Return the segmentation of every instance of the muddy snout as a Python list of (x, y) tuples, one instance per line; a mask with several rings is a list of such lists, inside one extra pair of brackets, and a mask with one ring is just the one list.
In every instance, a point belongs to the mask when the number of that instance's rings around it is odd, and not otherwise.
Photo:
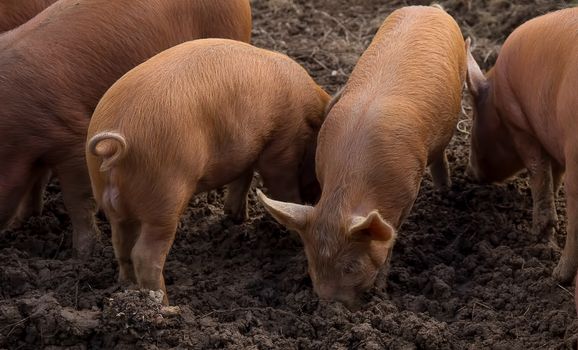
[(319, 299), (323, 301), (330, 302), (337, 302), (341, 303), (345, 306), (351, 311), (355, 311), (360, 308), (361, 302), (360, 294), (350, 290), (350, 291), (345, 290), (331, 286), (323, 285), (318, 286), (314, 286), (314, 290)]

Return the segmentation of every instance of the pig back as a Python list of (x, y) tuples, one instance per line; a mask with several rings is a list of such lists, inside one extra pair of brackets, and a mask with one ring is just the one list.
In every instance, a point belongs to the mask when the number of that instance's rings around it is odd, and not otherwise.
[(460, 110), (461, 93), (466, 70), (466, 55), (464, 41), (458, 26), (452, 18), (442, 10), (431, 7), (408, 7), (394, 12), (386, 19), (368, 48), (360, 58), (339, 100), (330, 111), (320, 131), (316, 159), (316, 171), (324, 192), (330, 192), (347, 184), (347, 199), (353, 202), (368, 202), (397, 227), (403, 220), (414, 200), (426, 165), (430, 159), (444, 149), (452, 136)]
[(238, 171), (243, 171), (255, 163), (264, 147), (274, 140), (278, 142), (284, 139), (291, 147), (312, 135), (313, 126), (320, 126), (327, 97), (302, 67), (288, 57), (230, 40), (205, 39), (184, 43), (163, 52), (132, 70), (113, 85), (101, 100), (90, 123), (88, 138), (101, 131), (116, 130), (126, 138), (130, 151), (126, 158), (126, 168), (137, 168), (142, 164), (163, 164), (158, 170), (177, 167), (176, 173), (190, 173), (192, 168), (201, 178), (191, 177), (192, 181), (199, 181), (198, 191), (221, 186), (239, 176)]
[(407, 110), (413, 110), (417, 120), (404, 116), (416, 131), (430, 144), (443, 143), (451, 135), (457, 121), (460, 109), (462, 88), (466, 72), (466, 55), (463, 37), (457, 23), (444, 11), (435, 7), (413, 6), (397, 10), (387, 17), (370, 45), (357, 64), (347, 84), (344, 95), (355, 95), (358, 100), (374, 101), (378, 100), (393, 102), (397, 105), (407, 103)]
[(37, 85), (45, 84), (46, 89), (59, 92), (60, 97), (81, 103), (90, 114), (108, 87), (130, 69), (163, 50), (186, 41), (203, 37), (224, 35), (234, 39), (249, 40), (251, 23), (249, 0), (183, 0), (175, 1), (153, 0), (61, 0), (7, 36), (0, 39), (0, 49), (4, 48), (0, 58), (1, 65), (12, 71), (31, 72), (36, 75)]

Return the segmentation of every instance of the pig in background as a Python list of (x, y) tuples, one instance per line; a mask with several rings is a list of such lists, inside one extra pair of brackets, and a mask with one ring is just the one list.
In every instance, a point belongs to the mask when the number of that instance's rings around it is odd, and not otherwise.
[(0, 3), (0, 33), (7, 31), (19, 26), (32, 18), (57, 0), (2, 0)]
[(307, 156), (314, 153), (315, 139), (323, 120), (325, 107), (330, 98), (312, 79), (301, 66), (284, 55), (256, 48), (244, 43), (221, 39), (204, 39), (185, 43), (165, 51), (130, 71), (112, 86), (99, 103), (89, 126), (86, 156), (95, 197), (111, 224), (113, 245), (120, 268), (119, 281), (136, 282), (139, 287), (154, 290), (162, 289), (165, 293), (164, 304), (168, 303), (162, 270), (168, 253), (174, 240), (180, 216), (192, 195), (228, 185), (225, 210), (235, 221), (247, 218), (247, 197), (254, 171), (258, 171), (272, 196), (280, 200), (301, 202), (300, 188), (310, 189), (316, 181), (314, 172), (306, 173), (315, 160)]
[(445, 150), (454, 132), (461, 107), (461, 94), (466, 72), (466, 53), (464, 40), (456, 21), (440, 8), (419, 6), (400, 8), (387, 17), (369, 47), (361, 57), (342, 92), (331, 108), (319, 134), (316, 161), (317, 174), (322, 190), (321, 198), (315, 207), (272, 200), (259, 191), (259, 198), (274, 218), (287, 227), (298, 232), (302, 238), (308, 262), (308, 269), (315, 291), (321, 299), (338, 300), (353, 308), (360, 294), (372, 286), (379, 271), (390, 259), (397, 231), (408, 214), (417, 196), (423, 174), (428, 164), (437, 187), (448, 187), (450, 182)]
[(578, 91), (578, 7), (551, 13), (528, 21), (515, 30), (504, 43), (494, 67), (484, 76), (470, 52), (468, 58), (468, 87), (474, 99), (474, 107), (469, 172), (478, 180), (484, 182), (496, 182), (505, 180), (524, 169), (528, 170), (533, 202), (533, 234), (546, 240), (551, 239), (557, 220), (554, 200), (565, 172), (566, 209), (568, 220), (566, 243), (560, 260), (553, 273), (554, 277), (561, 282), (572, 282), (578, 266)]
[(96, 207), (93, 199), (84, 153), (86, 134), (90, 117), (99, 100), (109, 87), (126, 72), (159, 52), (182, 42), (203, 37), (221, 37), (249, 41), (251, 30), (251, 12), (249, 0), (184, 0), (176, 1), (154, 0), (60, 0), (25, 24), (0, 36), (0, 165), (0, 229), (7, 227), (11, 221), (39, 213), (42, 208), (42, 192), (51, 172), (59, 178), (64, 202), (72, 221), (74, 251), (81, 256), (90, 252), (98, 232), (94, 217)]

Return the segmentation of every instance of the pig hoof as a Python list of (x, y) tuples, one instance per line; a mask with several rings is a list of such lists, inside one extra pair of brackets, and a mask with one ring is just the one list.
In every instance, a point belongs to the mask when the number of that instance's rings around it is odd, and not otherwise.
[(123, 289), (130, 289), (134, 288), (135, 284), (130, 281), (126, 279), (118, 278), (117, 281), (119, 287)]
[(550, 239), (546, 241), (544, 239), (543, 242), (544, 243), (553, 250), (556, 251), (560, 251), (561, 249), (561, 248), (558, 244), (553, 237)]
[(435, 188), (439, 191), (446, 191), (450, 189), (452, 185), (452, 182), (449, 176), (443, 176), (435, 175), (437, 176), (432, 176), (433, 178), (433, 183)]
[(136, 278), (134, 274), (124, 273), (121, 271), (119, 274), (117, 281), (120, 286), (126, 288), (133, 286), (136, 282)]
[(79, 259), (85, 259), (89, 258), (94, 250), (96, 242), (96, 240), (91, 240), (89, 241), (74, 247), (74, 256)]
[(532, 234), (534, 238), (537, 242), (544, 243), (550, 243), (550, 242), (554, 243), (553, 239), (555, 230), (553, 226), (549, 225), (545, 225), (545, 226), (534, 227), (532, 230)]
[(563, 284), (567, 284), (571, 283), (576, 273), (576, 269), (574, 268), (573, 268), (562, 259), (561, 259), (557, 266), (556, 267), (553, 272), (553, 275), (554, 279)]
[(230, 220), (235, 224), (240, 224), (247, 220), (248, 218), (246, 211), (234, 212), (230, 210), (225, 210), (225, 213)]
[(435, 188), (439, 191), (442, 192), (448, 191), (451, 187), (452, 184), (449, 178), (447, 182), (439, 183), (434, 183)]

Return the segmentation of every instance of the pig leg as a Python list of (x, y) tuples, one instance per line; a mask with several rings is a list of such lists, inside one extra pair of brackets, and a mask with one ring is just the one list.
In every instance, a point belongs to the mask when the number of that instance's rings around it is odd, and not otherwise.
[(566, 193), (566, 209), (568, 221), (566, 240), (564, 248), (560, 260), (553, 273), (554, 278), (563, 283), (570, 283), (575, 276), (578, 266), (578, 156), (572, 157), (568, 157), (568, 165), (565, 185)]
[(127, 197), (136, 198), (139, 193), (146, 195), (146, 201), (142, 201), (142, 206), (135, 203), (140, 221), (140, 233), (132, 250), (131, 255), (137, 282), (140, 288), (155, 290), (160, 290), (164, 292), (163, 304), (168, 305), (168, 299), (163, 274), (163, 270), (166, 259), (174, 240), (180, 215), (185, 209), (192, 194), (195, 193), (195, 189), (189, 187), (190, 179), (178, 179), (174, 176), (165, 183), (159, 183), (157, 191), (150, 193), (139, 191)]
[(112, 242), (116, 258), (119, 264), (119, 283), (126, 284), (137, 283), (134, 267), (131, 258), (131, 253), (139, 234), (140, 225), (137, 221), (115, 220), (111, 219)]
[(564, 171), (564, 168), (558, 164), (554, 161), (552, 163), (552, 171), (553, 185), (553, 189), (555, 197), (557, 196), (562, 183)]
[(262, 178), (264, 185), (268, 190), (271, 198), (281, 201), (296, 203), (301, 203), (301, 198), (299, 190), (298, 163), (289, 157), (275, 157), (269, 158), (267, 153), (264, 158), (262, 154), (262, 158), (261, 162), (265, 166), (260, 166), (258, 171)]
[(451, 182), (448, 162), (445, 149), (437, 159), (434, 159), (430, 166), (430, 170), (435, 188), (442, 189), (451, 187)]
[(225, 213), (236, 223), (240, 223), (248, 218), (247, 207), (247, 195), (250, 188), (253, 177), (253, 168), (251, 168), (234, 181), (227, 186), (227, 194), (225, 200), (224, 209)]
[(41, 215), (43, 207), (43, 198), (44, 192), (49, 181), (51, 177), (51, 173), (50, 170), (43, 170), (42, 173), (36, 181), (32, 184), (28, 194), (25, 200), (21, 203), (21, 207), (18, 214), (19, 219), (23, 220), (29, 217)]
[(547, 242), (553, 237), (553, 233), (557, 220), (557, 216), (554, 199), (554, 182), (552, 170), (554, 162), (537, 141), (533, 137), (523, 133), (515, 133), (513, 138), (517, 151), (528, 171), (529, 175), (529, 183), (531, 190), (533, 202), (533, 223), (532, 232), (534, 236), (540, 240)]
[(163, 270), (167, 255), (172, 245), (175, 235), (177, 227), (177, 219), (173, 222), (164, 224), (159, 224), (143, 223), (139, 238), (137, 240), (131, 254), (137, 281), (140, 288), (154, 290), (162, 290), (164, 293), (163, 304), (168, 305), (168, 299), (163, 274)]
[(23, 201), (30, 186), (29, 185), (33, 178), (29, 165), (31, 163), (26, 160), (22, 160), (21, 162), (4, 167), (0, 176), (0, 230), (4, 229), (11, 223), (17, 212), (21, 202)]
[(557, 222), (557, 216), (554, 199), (554, 181), (550, 161), (546, 155), (529, 166), (530, 184), (533, 200), (533, 234), (540, 239), (547, 241), (553, 237), (553, 232)]
[(80, 156), (61, 165), (56, 168), (56, 172), (59, 179), (65, 206), (67, 208), (73, 227), (73, 248), (77, 256), (84, 257), (90, 254), (96, 241), (100, 235), (95, 222), (96, 204), (93, 198), (90, 181), (84, 161), (84, 157)]

